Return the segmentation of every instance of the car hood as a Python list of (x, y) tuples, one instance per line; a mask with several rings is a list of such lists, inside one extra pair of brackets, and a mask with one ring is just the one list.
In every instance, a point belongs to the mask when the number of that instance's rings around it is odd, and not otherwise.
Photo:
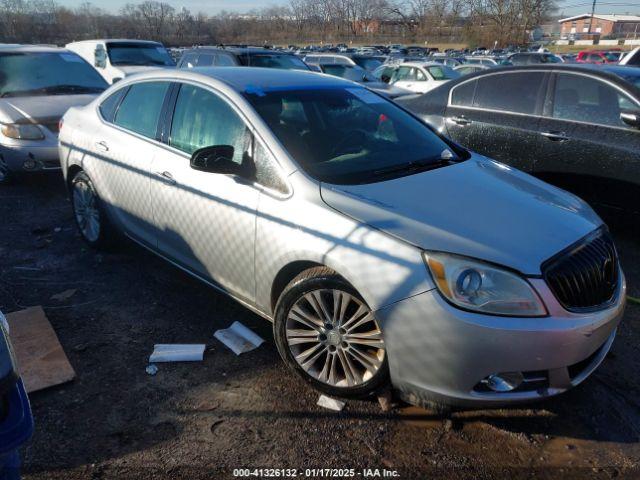
[(77, 106), (82, 106), (89, 103), (99, 95), (97, 94), (84, 94), (82, 95), (60, 95), (0, 98), (0, 122), (7, 123), (42, 123), (57, 122), (69, 108)]
[(361, 185), (321, 185), (321, 196), (328, 205), (353, 218), (401, 239), (422, 249), (449, 252), (484, 260), (515, 269), (527, 275), (540, 275), (543, 262), (600, 226), (602, 222), (587, 204), (573, 195), (502, 164), (474, 155), (470, 160), (438, 169), (383, 182)]

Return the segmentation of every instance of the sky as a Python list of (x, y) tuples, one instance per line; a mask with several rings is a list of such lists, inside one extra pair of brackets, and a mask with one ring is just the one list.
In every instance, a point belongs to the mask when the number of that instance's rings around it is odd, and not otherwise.
[[(224, 10), (233, 11), (242, 13), (254, 9), (274, 5), (286, 5), (288, 0), (178, 0), (162, 0), (178, 9), (184, 6), (195, 13), (201, 11), (207, 14), (214, 14)], [(640, 14), (640, 0), (597, 0), (596, 13)], [(587, 0), (558, 0), (559, 12), (564, 16), (569, 16), (591, 11), (591, 1)], [(126, 3), (139, 3), (141, 0), (112, 0), (108, 2), (93, 0), (94, 5), (115, 13)], [(77, 7), (87, 0), (56, 0), (59, 4), (69, 7)]]

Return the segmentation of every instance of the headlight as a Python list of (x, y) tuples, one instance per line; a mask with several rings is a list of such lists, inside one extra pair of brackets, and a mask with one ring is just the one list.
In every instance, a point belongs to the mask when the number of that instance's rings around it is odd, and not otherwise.
[(436, 252), (424, 252), (424, 259), (441, 294), (452, 303), (462, 308), (482, 313), (513, 316), (534, 317), (547, 315), (546, 308), (537, 294), (525, 279), (514, 273), (477, 260), (455, 255)]
[(5, 137), (22, 140), (40, 140), (45, 138), (42, 132), (38, 126), (31, 124), (0, 124), (0, 131)]

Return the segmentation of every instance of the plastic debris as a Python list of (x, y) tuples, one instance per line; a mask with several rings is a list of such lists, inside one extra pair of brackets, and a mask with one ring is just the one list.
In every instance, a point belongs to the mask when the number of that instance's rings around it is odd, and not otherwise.
[(206, 346), (205, 344), (154, 344), (154, 350), (149, 359), (149, 363), (164, 362), (198, 361), (203, 361), (204, 350)]
[(261, 345), (264, 341), (263, 339), (241, 323), (236, 321), (229, 328), (219, 330), (214, 333), (214, 337), (220, 341), (237, 355), (253, 350)]
[(378, 395), (378, 402), (382, 411), (385, 412), (390, 412), (392, 409), (392, 398), (391, 391), (389, 390), (385, 390), (385, 391)]
[(320, 395), (318, 400), (317, 405), (330, 410), (337, 411), (341, 411), (346, 404), (345, 402), (329, 397), (325, 395)]
[(151, 364), (147, 366), (145, 370), (148, 375), (154, 376), (158, 372), (158, 368), (156, 365), (152, 364)]
[(50, 298), (55, 301), (62, 302), (69, 299), (70, 298), (76, 293), (77, 289), (69, 289), (59, 293), (51, 296)]

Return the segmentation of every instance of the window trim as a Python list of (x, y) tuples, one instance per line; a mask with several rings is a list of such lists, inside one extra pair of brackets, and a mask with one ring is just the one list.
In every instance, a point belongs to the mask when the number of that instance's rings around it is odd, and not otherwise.
[(277, 171), (279, 176), (286, 188), (286, 192), (282, 192), (271, 188), (256, 181), (251, 182), (251, 186), (279, 199), (284, 199), (292, 196), (293, 190), (287, 176), (268, 144), (258, 133), (247, 117), (241, 110), (227, 95), (211, 86), (189, 79), (173, 79), (171, 90), (173, 94), (165, 99), (166, 105), (166, 110), (165, 115), (162, 119), (162, 137), (161, 144), (164, 148), (185, 158), (191, 160), (191, 155), (169, 144), (170, 137), (170, 133), (178, 97), (182, 85), (189, 85), (206, 90), (222, 99), (238, 116), (253, 137), (253, 143), (255, 149), (255, 141), (259, 142)]

